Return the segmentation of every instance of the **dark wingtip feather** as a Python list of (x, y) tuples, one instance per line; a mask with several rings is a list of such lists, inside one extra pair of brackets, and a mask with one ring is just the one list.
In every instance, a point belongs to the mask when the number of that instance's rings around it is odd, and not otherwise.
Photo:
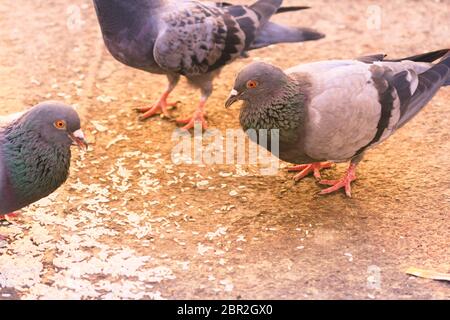
[(400, 59), (390, 60), (385, 60), (387, 61), (400, 62), (398, 61), (408, 60), (418, 62), (426, 62), (430, 63), (442, 57), (448, 53), (450, 52), (450, 49), (440, 49), (442, 50), (438, 50), (421, 54), (408, 57)]
[(450, 85), (450, 51), (447, 49), (429, 53), (430, 55), (434, 53), (437, 58), (444, 56), (444, 58), (438, 63), (428, 70), (418, 75), (419, 84), (416, 90), (405, 106), (405, 110), (401, 116), (397, 125), (399, 127), (403, 126), (406, 123), (420, 111), (433, 97), (440, 88), (442, 86)]
[(287, 6), (285, 7), (280, 7), (276, 12), (276, 14), (280, 14), (281, 13), (297, 11), (304, 10), (312, 8), (308, 6)]

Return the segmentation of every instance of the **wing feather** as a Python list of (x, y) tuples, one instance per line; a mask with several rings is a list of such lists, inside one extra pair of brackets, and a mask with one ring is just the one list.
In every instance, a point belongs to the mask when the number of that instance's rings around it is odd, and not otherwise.
[(163, 17), (166, 27), (160, 34), (155, 42), (154, 55), (156, 61), (161, 68), (188, 76), (193, 76), (212, 71), (219, 68), (240, 56), (245, 46), (245, 35), (234, 18), (219, 8), (207, 6), (197, 2), (190, 2), (182, 9), (167, 13)]

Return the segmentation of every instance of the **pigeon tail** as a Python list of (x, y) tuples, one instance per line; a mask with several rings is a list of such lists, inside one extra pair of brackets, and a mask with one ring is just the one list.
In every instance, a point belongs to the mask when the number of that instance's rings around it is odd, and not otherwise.
[(309, 28), (305, 28), (291, 27), (281, 25), (271, 22), (267, 22), (260, 30), (256, 38), (251, 45), (249, 49), (256, 49), (279, 43), (286, 43), (301, 42), (311, 40), (317, 40), (326, 36), (321, 33)]
[[(447, 57), (450, 50), (450, 49), (441, 49), (443, 50), (438, 50), (421, 54), (408, 57), (400, 59), (388, 60), (384, 61), (400, 62), (404, 60), (408, 60), (418, 62), (426, 62), (430, 63), (440, 58), (447, 55)], [(446, 58), (444, 57), (444, 58), (442, 60)]]
[(312, 8), (308, 6), (287, 6), (285, 7), (280, 7), (276, 12), (276, 14), (280, 14), (281, 13), (297, 11), (304, 10)]
[(444, 56), (448, 53), (450, 49), (443, 49), (412, 56), (406, 57), (399, 59), (384, 59), (388, 56), (385, 54), (378, 54), (363, 56), (356, 58), (356, 60), (366, 63), (370, 64), (377, 61), (396, 62), (401, 62), (406, 60), (410, 61), (419, 62), (424, 62), (431, 63), (440, 58)]
[[(439, 89), (440, 87), (450, 85), (450, 50), (440, 61), (428, 70), (418, 75), (419, 82), (416, 90), (412, 96), (411, 96), (406, 105), (406, 110), (399, 120), (398, 127), (402, 126), (417, 114), (432, 98)], [(401, 78), (401, 73), (394, 77), (393, 82), (395, 86), (396, 78)]]

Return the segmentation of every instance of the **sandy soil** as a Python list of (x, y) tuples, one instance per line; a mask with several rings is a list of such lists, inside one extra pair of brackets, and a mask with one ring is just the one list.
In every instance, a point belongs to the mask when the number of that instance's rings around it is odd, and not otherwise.
[[(319, 187), (311, 177), (294, 184), (290, 174), (281, 169), (276, 176), (261, 176), (256, 166), (207, 165), (173, 165), (170, 155), (174, 142), (170, 140), (176, 124), (157, 117), (141, 124), (132, 108), (147, 105), (161, 93), (166, 83), (165, 78), (131, 69), (115, 61), (105, 50), (91, 1), (28, 1), (1, 1), (0, 8), (0, 114), (18, 111), (43, 100), (61, 100), (77, 106), (83, 117), (85, 131), (93, 146), (85, 155), (74, 152), (70, 179), (53, 197), (23, 211), (21, 217), (0, 228), (0, 233), (9, 235), (9, 240), (0, 247), (0, 299), (19, 298), (146, 298), (307, 299), (450, 298), (450, 285), (446, 283), (407, 276), (404, 271), (411, 266), (449, 272), (450, 268), (450, 171), (450, 88), (442, 89), (420, 115), (388, 141), (368, 153), (358, 170), (359, 178), (353, 186), (353, 199), (346, 198), (342, 192), (327, 196), (318, 196)], [(314, 60), (351, 57), (380, 52), (400, 57), (450, 46), (450, 1), (376, 1), (376, 8), (373, 1), (304, 1), (300, 3), (313, 6), (309, 11), (279, 15), (275, 20), (318, 29), (327, 34), (327, 38), (316, 42), (280, 45), (257, 51), (225, 68), (215, 83), (215, 91), (208, 104), (209, 125), (224, 132), (228, 128), (238, 128), (238, 107), (226, 111), (223, 105), (237, 71), (257, 57), (285, 67)], [(172, 97), (183, 102), (173, 115), (188, 115), (196, 105), (199, 93), (189, 88), (183, 79)], [(343, 164), (325, 172), (326, 177), (338, 177), (346, 168)], [(380, 28), (376, 27), (378, 9), (381, 13)], [(298, 4), (293, 0), (285, 4)]]

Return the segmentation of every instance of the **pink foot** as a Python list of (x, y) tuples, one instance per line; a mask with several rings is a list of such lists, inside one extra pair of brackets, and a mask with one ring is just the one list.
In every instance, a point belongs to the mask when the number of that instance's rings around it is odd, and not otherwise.
[(168, 93), (164, 93), (158, 101), (154, 105), (150, 107), (146, 107), (136, 108), (135, 110), (140, 113), (143, 113), (139, 118), (141, 121), (153, 116), (153, 115), (160, 114), (162, 113), (165, 117), (170, 118), (170, 113), (169, 115), (168, 107), (174, 107), (178, 104), (176, 103), (171, 103), (167, 102)]
[(5, 218), (13, 218), (13, 219), (18, 217), (20, 213), (21, 212), (14, 212), (12, 213), (7, 214), (6, 213)]
[(345, 174), (341, 179), (337, 180), (321, 180), (319, 183), (333, 186), (322, 190), (319, 194), (328, 194), (336, 191), (344, 187), (345, 191), (345, 192), (348, 197), (351, 197), (351, 182), (355, 180), (356, 180), (356, 176), (355, 171), (356, 165), (351, 163)]
[(181, 129), (188, 130), (194, 127), (196, 122), (200, 122), (202, 129), (207, 129), (208, 127), (207, 123), (205, 119), (205, 115), (203, 109), (203, 107), (199, 107), (194, 113), (192, 117), (185, 119), (177, 119), (177, 122), (183, 124), (187, 124)]
[(18, 217), (20, 213), (19, 210), (18, 212), (8, 213), (10, 214), (5, 214), (2, 216), (0, 216), (0, 221), (2, 220), (7, 221), (12, 220)]
[(0, 234), (0, 241), (6, 241), (8, 238), (9, 237)]
[(320, 170), (327, 168), (329, 168), (332, 166), (332, 162), (314, 162), (316, 163), (298, 165), (293, 167), (288, 168), (288, 172), (295, 171), (300, 171), (299, 173), (294, 176), (294, 180), (298, 181), (306, 176), (311, 173), (313, 173), (313, 174), (316, 179), (321, 179)]

